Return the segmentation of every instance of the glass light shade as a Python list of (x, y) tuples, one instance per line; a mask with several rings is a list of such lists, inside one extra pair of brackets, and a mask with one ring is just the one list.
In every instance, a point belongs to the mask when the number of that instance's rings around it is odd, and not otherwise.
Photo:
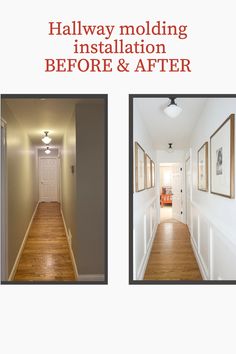
[(50, 143), (52, 139), (50, 137), (46, 136), (42, 138), (42, 140), (45, 144), (49, 144)]
[(175, 118), (176, 117), (182, 112), (182, 108), (178, 106), (177, 105), (174, 101), (173, 99), (172, 101), (164, 110), (165, 114), (171, 118)]
[(50, 154), (51, 152), (48, 146), (45, 151), (45, 154)]

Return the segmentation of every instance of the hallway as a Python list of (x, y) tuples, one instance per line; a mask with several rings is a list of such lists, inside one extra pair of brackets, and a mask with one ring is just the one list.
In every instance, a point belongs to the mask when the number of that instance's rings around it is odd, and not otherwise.
[(16, 281), (71, 281), (75, 280), (74, 272), (67, 239), (60, 210), (60, 204), (56, 202), (52, 202), (50, 203), (39, 203), (37, 210), (30, 229), (29, 234), (20, 259), (14, 279)]
[[(1, 217), (4, 221), (1, 231), (1, 281), (8, 282), (22, 280), (42, 281), (105, 281), (107, 229), (106, 230), (107, 199), (107, 95), (90, 95), (76, 95), (5, 95), (1, 97), (2, 109), (1, 125), (2, 143), (2, 170), (1, 197), (2, 207)], [(39, 206), (36, 215), (34, 209)]]
[(190, 237), (187, 226), (177, 221), (172, 220), (171, 222), (164, 222), (159, 225), (157, 231), (153, 244), (150, 256), (146, 270), (144, 280), (202, 280), (202, 278), (190, 242)]

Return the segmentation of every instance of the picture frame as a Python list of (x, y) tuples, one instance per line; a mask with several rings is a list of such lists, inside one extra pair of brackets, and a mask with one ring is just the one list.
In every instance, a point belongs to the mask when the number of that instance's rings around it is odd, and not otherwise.
[(155, 164), (152, 160), (151, 163), (151, 187), (155, 187)]
[(135, 191), (138, 192), (143, 191), (145, 188), (145, 152), (138, 142), (135, 142)]
[(211, 193), (221, 196), (229, 198), (235, 198), (235, 174), (234, 170), (235, 160), (235, 115), (231, 114), (211, 136), (210, 139), (210, 154), (211, 176)]
[(200, 148), (198, 151), (198, 190), (206, 192), (208, 192), (208, 142), (205, 142)]
[(149, 154), (145, 154), (145, 185), (146, 189), (150, 189), (152, 186), (152, 174), (151, 167), (152, 169), (151, 162), (152, 161), (151, 158), (147, 155)]

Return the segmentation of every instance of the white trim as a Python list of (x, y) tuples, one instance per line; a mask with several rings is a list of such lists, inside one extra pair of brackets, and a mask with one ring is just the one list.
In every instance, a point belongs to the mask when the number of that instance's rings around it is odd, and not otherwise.
[(72, 262), (74, 273), (76, 280), (80, 279), (79, 278), (78, 270), (77, 267), (74, 256), (73, 250), (71, 244), (69, 235), (65, 220), (61, 206), (60, 209), (63, 222), (66, 235), (66, 239), (67, 239), (69, 250)]
[(220, 220), (215, 218), (209, 211), (208, 209), (203, 206), (200, 207), (196, 202), (192, 201), (191, 203), (198, 211), (198, 212), (200, 215), (205, 217), (213, 227), (218, 229), (222, 234), (224, 234), (228, 242), (231, 242), (232, 245), (236, 246), (236, 242), (234, 233), (225, 225), (222, 224)]
[(78, 280), (81, 281), (104, 281), (105, 279), (105, 275), (103, 274), (80, 274)]
[(145, 273), (148, 262), (152, 247), (154, 239), (156, 234), (157, 228), (159, 224), (156, 224), (154, 228), (153, 233), (148, 245), (148, 248), (143, 258), (140, 266), (138, 272), (137, 276), (137, 280), (143, 280)]
[(39, 203), (39, 201), (38, 201), (34, 210), (33, 214), (31, 218), (27, 229), (22, 242), (19, 250), (14, 264), (12, 270), (8, 279), (10, 281), (12, 281), (13, 280), (19, 263), (24, 247), (28, 237), (30, 228), (37, 210)]
[(202, 276), (203, 280), (208, 280), (207, 276), (206, 275), (204, 268), (198, 253), (194, 239), (192, 237), (190, 238), (192, 247), (195, 257), (196, 261), (197, 261), (200, 272)]

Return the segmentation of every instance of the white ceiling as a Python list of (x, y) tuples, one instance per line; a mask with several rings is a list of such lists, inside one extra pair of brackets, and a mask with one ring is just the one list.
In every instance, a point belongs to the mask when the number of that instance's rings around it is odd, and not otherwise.
[[(170, 101), (168, 97), (164, 98), (135, 98), (134, 103), (135, 107), (139, 112), (143, 121), (146, 126), (150, 136), (156, 149), (168, 149), (168, 143), (173, 143), (173, 149), (185, 149), (189, 147), (190, 139), (201, 112), (208, 98), (177, 98), (175, 102), (183, 109), (180, 115), (175, 118), (169, 118), (163, 111)], [(133, 124), (135, 125), (135, 115)]]
[(16, 99), (4, 99), (11, 111), (30, 137), (33, 144), (39, 146), (43, 144), (41, 140), (44, 135), (43, 131), (50, 131), (49, 135), (52, 139), (50, 145), (59, 145), (62, 141), (63, 134), (70, 120), (73, 116), (75, 111), (75, 105), (81, 101), (81, 99), (69, 99), (65, 98), (53, 99), (32, 99), (28, 98), (26, 99), (18, 98)]

